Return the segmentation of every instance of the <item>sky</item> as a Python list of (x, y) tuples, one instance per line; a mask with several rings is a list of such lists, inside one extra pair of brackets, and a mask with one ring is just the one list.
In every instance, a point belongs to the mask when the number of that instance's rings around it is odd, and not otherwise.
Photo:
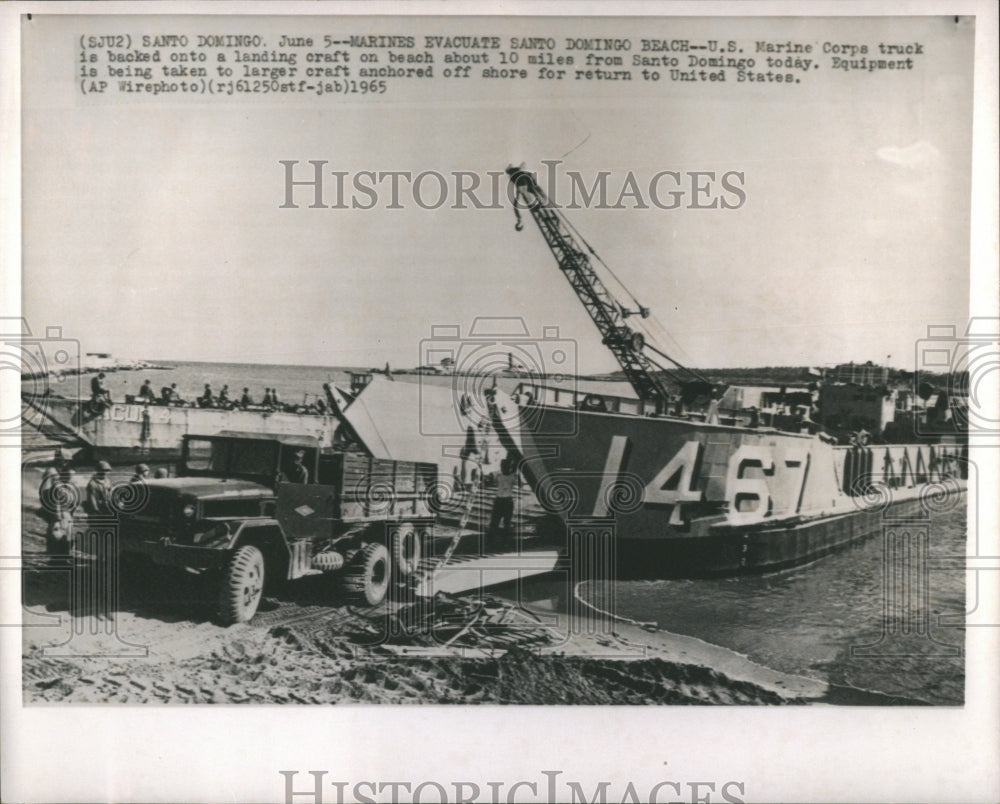
[[(828, 56), (811, 54), (820, 66), (798, 85), (561, 81), (447, 81), (396, 83), (380, 98), (242, 96), (235, 99), (84, 97), (72, 76), (80, 33), (185, 31), (183, 20), (36, 18), (26, 31), (23, 59), (23, 312), (34, 330), (57, 324), (86, 351), (108, 351), (121, 357), (326, 365), (417, 365), (436, 326), (451, 325), (465, 338), (476, 317), (521, 317), (532, 337), (552, 327), (574, 343), (580, 373), (613, 370), (616, 366), (529, 217), (519, 233), (508, 203), (501, 209), (420, 209), (404, 185), (402, 209), (386, 209), (386, 184), (376, 209), (311, 209), (309, 188), (296, 190), (297, 209), (284, 209), (286, 160), (298, 160), (298, 177), (308, 176), (308, 160), (325, 160), (329, 171), (473, 172), (483, 177), (512, 163), (540, 170), (542, 160), (562, 159), (559, 187), (568, 188), (567, 170), (592, 181), (599, 171), (610, 171), (609, 187), (619, 188), (630, 172), (643, 188), (658, 171), (741, 172), (746, 200), (738, 209), (567, 209), (568, 219), (668, 332), (659, 342), (674, 357), (695, 367), (828, 364), (870, 360), (912, 369), (916, 344), (931, 323), (964, 326), (968, 318), (972, 108), (972, 23), (947, 17), (851, 20), (672, 20), (668, 26), (641, 20), (492, 19), (412, 21), (406, 32), (565, 36), (603, 35), (726, 38), (840, 42), (922, 42), (924, 51), (913, 71), (874, 74), (831, 71)], [(300, 18), (275, 25), (264, 19), (241, 20), (240, 31), (313, 35), (327, 24)], [(336, 33), (397, 32), (401, 22), (341, 21)], [(232, 22), (202, 20), (198, 32), (233, 31)]]

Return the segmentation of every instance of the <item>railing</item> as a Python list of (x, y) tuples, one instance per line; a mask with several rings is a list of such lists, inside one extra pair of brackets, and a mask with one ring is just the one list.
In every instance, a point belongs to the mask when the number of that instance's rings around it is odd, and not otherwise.
[(949, 478), (967, 478), (967, 468), (963, 446), (958, 445), (876, 445), (872, 446), (858, 446), (834, 447), (835, 463), (843, 492), (853, 496), (863, 495), (871, 486), (880, 484), (890, 488), (908, 488)]

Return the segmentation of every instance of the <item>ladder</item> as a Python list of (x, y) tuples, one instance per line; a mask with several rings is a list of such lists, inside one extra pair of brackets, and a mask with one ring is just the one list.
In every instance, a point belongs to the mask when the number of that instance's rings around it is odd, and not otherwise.
[(482, 452), (477, 452), (475, 465), (477, 470), (476, 477), (467, 493), (466, 503), (456, 533), (437, 566), (437, 570), (444, 567), (451, 559), (463, 535), (464, 531), (471, 516), (475, 501), (483, 485)]

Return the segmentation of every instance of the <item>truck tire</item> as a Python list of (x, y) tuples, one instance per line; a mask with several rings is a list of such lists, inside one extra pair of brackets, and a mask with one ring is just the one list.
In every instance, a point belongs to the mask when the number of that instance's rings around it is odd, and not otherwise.
[(373, 606), (377, 605), (385, 599), (389, 587), (391, 562), (389, 552), (383, 543), (373, 542), (368, 544), (357, 554), (344, 574), (344, 589), (352, 599)]
[(259, 549), (252, 545), (244, 545), (236, 550), (224, 571), (220, 589), (219, 614), (222, 624), (229, 625), (250, 621), (256, 612), (262, 596), (265, 577), (265, 565), (263, 555)]
[(392, 559), (397, 575), (401, 578), (407, 578), (416, 572), (422, 557), (421, 535), (411, 523), (405, 522), (400, 524), (392, 531)]

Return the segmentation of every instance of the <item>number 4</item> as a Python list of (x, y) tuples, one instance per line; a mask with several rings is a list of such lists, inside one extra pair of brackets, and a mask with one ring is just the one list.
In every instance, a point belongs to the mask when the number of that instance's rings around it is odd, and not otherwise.
[(697, 441), (688, 441), (683, 446), (648, 484), (645, 489), (644, 500), (647, 505), (664, 506), (668, 505), (675, 506), (671, 514), (670, 524), (681, 524), (679, 503), (702, 501), (702, 490), (692, 488), (702, 444)]

